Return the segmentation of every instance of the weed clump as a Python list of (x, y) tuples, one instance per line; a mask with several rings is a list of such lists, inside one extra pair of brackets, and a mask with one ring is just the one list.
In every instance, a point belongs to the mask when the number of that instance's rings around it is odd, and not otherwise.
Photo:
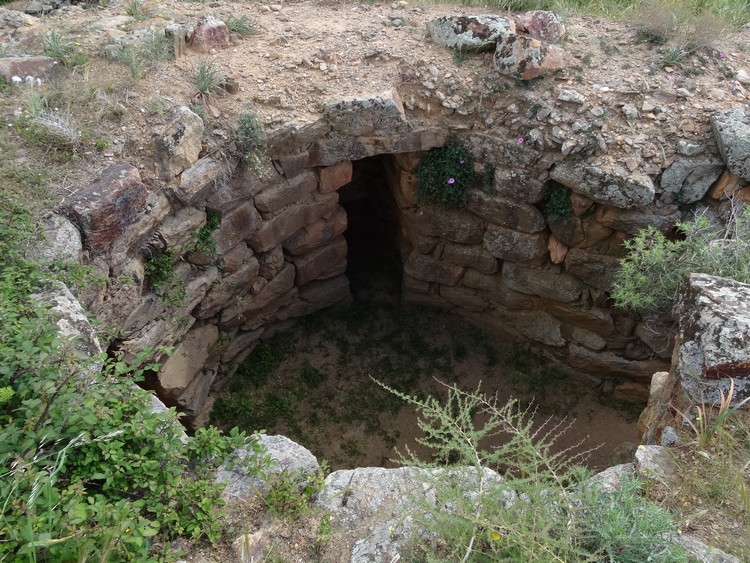
[[(424, 437), (417, 440), (433, 452), (432, 461), (425, 462), (408, 451), (401, 462), (421, 469), (420, 478), (431, 492), (429, 501), (423, 493), (414, 498), (419, 509), (412, 512), (421, 532), (413, 541), (411, 556), (418, 560), (437, 561), (655, 561), (668, 562), (687, 561), (683, 551), (672, 542), (668, 534), (676, 530), (669, 514), (639, 495), (640, 482), (626, 480), (617, 492), (605, 493), (587, 479), (589, 474), (577, 465), (588, 453), (580, 450), (581, 444), (553, 453), (552, 446), (566, 430), (566, 424), (535, 420), (534, 410), (520, 408), (514, 399), (502, 404), (478, 391), (466, 392), (453, 385), (444, 404), (430, 397), (420, 399), (383, 386), (389, 391), (415, 407), (420, 414), (419, 427)], [(480, 447), (487, 438), (505, 437), (504, 443), (489, 450)], [(475, 424), (477, 417), (484, 421), (481, 425)]]
[(254, 113), (244, 113), (239, 117), (238, 126), (233, 136), (233, 140), (237, 151), (244, 162), (252, 168), (256, 169), (260, 167), (265, 156), (265, 138), (261, 124)]

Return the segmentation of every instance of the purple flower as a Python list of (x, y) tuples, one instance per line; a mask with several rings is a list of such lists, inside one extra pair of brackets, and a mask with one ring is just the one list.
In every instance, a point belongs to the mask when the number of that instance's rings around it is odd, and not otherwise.
[(460, 162), (458, 163), (463, 165), (465, 162), (465, 160), (464, 159), (460, 159), (459, 161)]
[(671, 75), (668, 75), (667, 78), (668, 81), (673, 81), (674, 79), (675, 78)]
[(423, 216), (424, 215), (424, 211), (423, 209), (419, 209), (418, 213), (416, 213), (420, 216)]
[(455, 183), (455, 178), (452, 177), (448, 179), (448, 184), (452, 184), (451, 185)]
[(519, 137), (517, 140), (517, 141), (519, 144), (523, 144), (524, 143), (524, 139), (523, 137)]
[(719, 57), (720, 59), (724, 59), (726, 58), (726, 54), (723, 52), (719, 52)]

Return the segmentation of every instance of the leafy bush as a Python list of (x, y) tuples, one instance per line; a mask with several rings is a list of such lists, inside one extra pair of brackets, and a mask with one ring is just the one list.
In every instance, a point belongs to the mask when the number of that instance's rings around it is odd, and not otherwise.
[(457, 143), (451, 142), (442, 147), (432, 149), (424, 155), (416, 172), (418, 182), (416, 190), (418, 198), (422, 203), (436, 203), (459, 208), (466, 206), (468, 190), (473, 187), (475, 179), (474, 167), (470, 156), (467, 150)]
[(184, 437), (174, 411), (151, 413), (151, 395), (133, 385), (148, 370), (158, 368), (147, 360), (148, 352), (141, 354), (132, 365), (118, 358), (86, 357), (74, 341), (63, 339), (48, 312), (29, 296), (54, 274), (24, 259), (22, 248), (35, 229), (30, 214), (4, 194), (0, 198), (0, 312), (4, 328), (0, 336), (0, 494), (0, 561), (146, 560), (153, 549), (153, 539), (158, 535), (163, 542), (179, 535), (216, 541), (220, 530), (221, 485), (214, 482), (211, 471), (240, 446), (252, 451), (245, 459), (250, 475), (262, 472), (259, 441), (236, 431), (225, 437), (214, 431), (202, 431), (193, 438)]
[(680, 284), (692, 273), (701, 273), (730, 278), (746, 283), (750, 282), (750, 208), (734, 208), (725, 228), (712, 223), (703, 215), (677, 225), (678, 232), (683, 238), (671, 241), (662, 233), (652, 227), (642, 230), (633, 238), (624, 243), (627, 254), (620, 262), (621, 266), (614, 284), (612, 296), (617, 306), (647, 314), (668, 314), (675, 300)]
[[(415, 559), (430, 561), (651, 561), (674, 562), (683, 560), (682, 551), (671, 543), (667, 534), (675, 528), (668, 514), (638, 495), (638, 482), (627, 483), (616, 493), (606, 494), (585, 480), (587, 472), (576, 465), (586, 454), (572, 452), (581, 446), (555, 451), (553, 445), (566, 429), (565, 424), (534, 420), (534, 411), (519, 409), (515, 399), (502, 405), (478, 392), (464, 392), (453, 385), (444, 404), (431, 397), (420, 399), (386, 388), (416, 408), (421, 416), (419, 426), (425, 436), (417, 441), (433, 452), (433, 462), (423, 462), (411, 453), (400, 460), (425, 470), (420, 476), (434, 492), (434, 499), (416, 496), (420, 509), (412, 512), (421, 532), (413, 548)], [(494, 445), (489, 449), (480, 447), (490, 439)], [(499, 470), (501, 478), (487, 470)], [(484, 423), (476, 426), (475, 417)]]

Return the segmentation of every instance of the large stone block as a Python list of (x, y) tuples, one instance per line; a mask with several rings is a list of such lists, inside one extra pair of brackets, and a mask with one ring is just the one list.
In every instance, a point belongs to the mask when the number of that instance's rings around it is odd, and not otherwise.
[(420, 236), (427, 237), (440, 237), (449, 241), (464, 244), (477, 244), (482, 242), (485, 229), (482, 219), (473, 214), (463, 210), (449, 209), (431, 205), (421, 207), (417, 213), (409, 214), (402, 214), (403, 220), (409, 223)]
[(191, 205), (206, 198), (217, 180), (225, 173), (223, 165), (215, 160), (210, 156), (205, 156), (183, 171), (180, 176), (180, 181), (175, 191), (176, 197), (186, 205)]
[(444, 16), (432, 20), (427, 24), (427, 28), (432, 38), (437, 44), (456, 49), (470, 49), (474, 51), (492, 49), (495, 45), (499, 36), (503, 32), (515, 32), (515, 25), (514, 21), (502, 16), (491, 14), (482, 14), (473, 16)]
[(81, 230), (85, 244), (94, 254), (102, 253), (110, 247), (115, 239), (121, 235), (126, 227), (136, 222), (140, 217), (146, 203), (149, 192), (143, 183), (138, 170), (128, 163), (119, 163), (105, 169), (99, 181), (84, 188), (77, 192), (67, 209), (68, 214)]
[(747, 181), (750, 181), (750, 110), (746, 106), (715, 113), (711, 119), (712, 127), (722, 158), (731, 172)]
[(344, 161), (334, 165), (326, 167), (320, 169), (320, 183), (319, 188), (321, 193), (328, 193), (339, 189), (352, 181), (353, 166), (351, 161)]
[(510, 262), (505, 262), (502, 269), (502, 275), (508, 287), (516, 291), (546, 298), (552, 300), (568, 303), (580, 300), (586, 291), (583, 283), (571, 275), (554, 271), (548, 269), (534, 268)]
[(236, 300), (221, 312), (220, 327), (224, 330), (236, 327), (251, 319), (259, 312), (273, 305), (294, 286), (295, 270), (293, 264), (287, 263), (278, 275), (270, 281), (255, 295), (247, 294)]
[(356, 97), (346, 97), (326, 103), (324, 109), (324, 115), (329, 122), (333, 131), (342, 132), (353, 137), (367, 135), (377, 132), (393, 133), (406, 130), (407, 126), (403, 105), (397, 91), (394, 88), (388, 91), (373, 95)]
[(499, 268), (498, 260), (482, 246), (476, 245), (461, 245), (448, 243), (444, 245), (441, 259), (456, 265), (461, 266), (469, 267), (486, 274), (494, 274)]
[(483, 291), (486, 296), (508, 309), (514, 310), (521, 309), (531, 309), (535, 307), (535, 303), (534, 298), (527, 294), (520, 293), (510, 289), (501, 274), (489, 275), (485, 274), (470, 268), (465, 271), (462, 281), (462, 285)]
[(684, 389), (696, 403), (707, 402), (718, 404), (722, 394), (728, 394), (731, 381), (734, 381), (733, 403), (750, 396), (750, 285), (723, 278), (700, 274), (691, 274), (679, 297), (676, 310), (679, 321), (680, 345), (676, 365)]
[(331, 217), (318, 219), (307, 225), (295, 233), (282, 244), (284, 248), (290, 255), (299, 255), (304, 254), (342, 234), (347, 229), (347, 214), (343, 207), (337, 206), (336, 210)]
[(255, 196), (255, 205), (260, 212), (265, 213), (275, 213), (287, 206), (300, 200), (305, 198), (317, 188), (317, 179), (315, 173), (307, 169), (306, 171), (296, 176), (291, 179), (281, 178), (279, 182), (265, 188)]
[(231, 303), (236, 296), (247, 293), (250, 283), (258, 275), (259, 269), (259, 264), (257, 259), (252, 255), (245, 263), (232, 273), (224, 276), (215, 284), (211, 287), (206, 295), (192, 313), (197, 318), (208, 318), (218, 313), (220, 309)]
[(412, 252), (404, 264), (404, 272), (410, 276), (428, 282), (435, 282), (443, 285), (447, 285), (451, 286), (456, 285), (464, 272), (464, 268), (439, 260), (434, 257)]
[(259, 227), (261, 223), (259, 215), (252, 202), (247, 202), (222, 217), (219, 229), (213, 235), (216, 242), (216, 251), (220, 255), (241, 242), (248, 239)]
[(545, 195), (545, 182), (541, 179), (532, 176), (527, 170), (517, 171), (498, 166), (495, 171), (494, 176), (494, 189), (501, 196), (521, 202), (534, 204), (542, 201)]
[(217, 341), (219, 332), (215, 325), (206, 325), (189, 331), (175, 348), (173, 353), (161, 367), (157, 375), (157, 384), (160, 397), (172, 403), (176, 402), (205, 364), (211, 347)]
[(289, 206), (276, 216), (269, 220), (263, 222), (248, 241), (249, 246), (256, 252), (265, 252), (281, 244), (301, 228), (318, 219), (328, 216), (337, 209), (338, 193), (331, 193), (318, 196), (312, 200), (298, 202)]
[(703, 158), (701, 159), (679, 159), (672, 163), (662, 174), (660, 184), (661, 201), (665, 203), (688, 204), (698, 201), (706, 194), (711, 186), (719, 177), (724, 169), (723, 163)]
[(496, 305), (490, 298), (478, 291), (466, 287), (452, 286), (440, 286), (439, 293), (442, 298), (461, 309), (477, 313), (493, 309)]
[(620, 268), (619, 259), (599, 254), (590, 253), (580, 249), (575, 248), (571, 248), (568, 252), (564, 263), (566, 271), (592, 287), (605, 291), (610, 292), (617, 274)]
[(229, 48), (229, 32), (225, 23), (211, 15), (203, 15), (196, 23), (190, 44), (193, 49), (202, 53), (208, 53), (214, 50), (221, 50)]
[(486, 314), (488, 318), (493, 319), (497, 322), (501, 322), (532, 341), (555, 347), (565, 346), (566, 342), (562, 334), (562, 325), (559, 320), (546, 312), (541, 310), (527, 311), (506, 311), (499, 308)]
[(513, 199), (497, 196), (493, 196), (474, 189), (470, 194), (467, 203), (466, 209), (492, 223), (511, 229), (527, 233), (535, 233), (541, 231), (545, 228), (545, 219), (541, 212), (532, 205), (523, 203)]
[(186, 207), (165, 219), (157, 229), (153, 240), (154, 246), (162, 250), (167, 249), (177, 249), (179, 254), (183, 254), (178, 250), (186, 248), (187, 245), (194, 241), (196, 235), (206, 222), (206, 214), (202, 211), (198, 209), (190, 207)]
[(171, 111), (164, 126), (154, 131), (152, 137), (157, 174), (164, 180), (169, 181), (191, 166), (197, 161), (202, 148), (202, 138), (204, 127), (202, 119), (185, 106), (179, 106)]
[(539, 261), (547, 255), (547, 237), (542, 233), (531, 234), (523, 233), (495, 225), (489, 225), (483, 239), (483, 245), (491, 254), (500, 259), (517, 262)]
[(498, 40), (493, 62), (496, 69), (502, 74), (521, 80), (529, 80), (552, 73), (565, 68), (572, 64), (574, 58), (560, 47), (548, 44), (533, 38), (508, 32), (499, 33)]
[(588, 330), (605, 338), (613, 334), (615, 327), (614, 321), (611, 314), (608, 310), (573, 304), (566, 304), (556, 301), (545, 301), (540, 307), (561, 320), (567, 325), (574, 325)]
[(654, 359), (639, 361), (633, 361), (625, 359), (611, 352), (599, 352), (571, 343), (568, 348), (568, 365), (573, 368), (582, 372), (594, 375), (600, 378), (614, 379), (623, 378), (648, 384), (655, 372), (669, 370), (669, 363), (663, 360)]
[(667, 232), (673, 228), (683, 217), (677, 205), (666, 205), (660, 206), (650, 205), (635, 209), (626, 210), (603, 205), (597, 207), (595, 215), (597, 221), (608, 228), (635, 235), (641, 230), (651, 226), (660, 231)]
[(575, 192), (586, 196), (599, 203), (625, 209), (639, 207), (651, 203), (655, 195), (655, 188), (650, 178), (644, 174), (632, 173), (618, 165), (607, 164), (592, 164), (585, 161), (569, 161), (562, 162), (554, 167), (550, 173), (550, 178)]
[(80, 233), (73, 223), (61, 215), (53, 213), (44, 218), (41, 227), (43, 231), (41, 240), (35, 241), (33, 246), (26, 251), (26, 258), (34, 260), (64, 262), (79, 264), (83, 247)]
[(293, 257), (292, 260), (296, 268), (296, 275), (295, 282), (298, 286), (302, 286), (316, 279), (326, 277), (346, 266), (346, 259), (348, 246), (344, 237), (340, 236), (331, 243), (327, 245), (300, 256)]
[(535, 10), (515, 15), (515, 22), (518, 29), (531, 37), (542, 41), (555, 42), (563, 38), (566, 32), (565, 26), (561, 17), (554, 12), (542, 10)]

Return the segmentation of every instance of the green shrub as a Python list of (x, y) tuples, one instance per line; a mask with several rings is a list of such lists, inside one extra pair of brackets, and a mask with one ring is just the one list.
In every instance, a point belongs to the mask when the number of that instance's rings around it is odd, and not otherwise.
[(78, 49), (69, 41), (63, 38), (60, 32), (56, 30), (51, 30), (43, 37), (43, 49), (45, 54), (55, 59), (63, 65), (67, 67), (71, 67), (82, 66), (88, 63), (88, 55)]
[(741, 210), (735, 209), (726, 228), (712, 224), (704, 217), (697, 217), (690, 221), (677, 224), (677, 231), (682, 238), (671, 240), (652, 227), (642, 230), (633, 238), (623, 243), (627, 254), (620, 262), (621, 266), (615, 281), (612, 296), (617, 306), (648, 314), (669, 314), (680, 286), (690, 273), (701, 273), (730, 278), (745, 283), (750, 283), (750, 207)]
[(134, 385), (147, 371), (159, 368), (151, 363), (146, 350), (129, 365), (117, 357), (86, 358), (75, 342), (61, 339), (53, 317), (29, 296), (55, 275), (24, 259), (23, 248), (35, 229), (31, 215), (21, 206), (0, 192), (0, 316), (4, 327), (0, 336), (0, 491), (0, 561), (151, 560), (157, 536), (161, 544), (179, 535), (215, 541), (219, 536), (222, 486), (214, 482), (211, 472), (239, 446), (250, 450), (244, 462), (250, 475), (261, 475), (265, 458), (256, 437), (250, 438), (236, 431), (225, 437), (214, 430), (199, 431), (194, 438), (184, 438), (175, 412), (151, 413), (151, 395)]
[(221, 221), (220, 213), (210, 209), (206, 209), (206, 223), (195, 235), (192, 243), (188, 251), (202, 252), (211, 256), (216, 256), (216, 241), (213, 237), (213, 233), (220, 227)]
[(420, 203), (436, 203), (461, 208), (466, 205), (469, 189), (474, 187), (475, 177), (473, 162), (467, 150), (456, 142), (450, 142), (444, 146), (429, 150), (423, 157), (416, 172), (418, 179), (416, 191)]

